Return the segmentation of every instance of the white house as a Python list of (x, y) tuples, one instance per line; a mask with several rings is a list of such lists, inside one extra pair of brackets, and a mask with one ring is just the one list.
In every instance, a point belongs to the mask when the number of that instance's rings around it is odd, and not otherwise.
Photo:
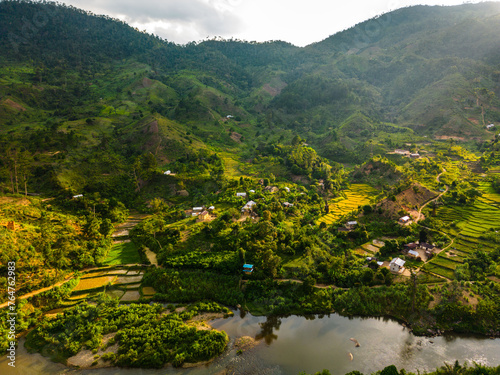
[(358, 222), (357, 224), (357, 221), (348, 221), (346, 225), (346, 228), (351, 229), (352, 229), (357, 226)]
[(227, 115), (226, 118), (229, 119), (235, 117), (232, 115)]
[(290, 192), (290, 189), (288, 187), (284, 187), (284, 189), (288, 192)]
[(76, 199), (84, 197), (83, 196), (83, 194), (81, 194), (73, 196), (73, 199)]
[(417, 251), (413, 250), (409, 250), (408, 252), (408, 256), (415, 258), (419, 257), (419, 253)]
[(249, 211), (251, 210), (253, 206), (257, 204), (257, 203), (253, 201), (250, 201), (246, 203), (241, 210), (242, 212)]
[(250, 193), (255, 193), (255, 190), (249, 190)]
[(413, 158), (418, 158), (420, 157), (419, 153), (410, 153), (410, 157)]
[(170, 175), (171, 173), (170, 169), (169, 171), (168, 169), (165, 173), (164, 171), (164, 175)]
[(242, 193), (236, 193), (236, 196), (239, 197), (246, 197), (247, 194), (244, 192), (240, 192)]
[(390, 271), (398, 273), (403, 270), (404, 270), (404, 267), (405, 261), (399, 258), (394, 258), (390, 263)]
[(288, 202), (285, 202), (282, 204), (286, 207), (293, 207), (293, 204)]
[(207, 209), (211, 211), (215, 210), (215, 207), (214, 206), (211, 206)]
[(410, 221), (410, 217), (408, 216), (403, 216), (405, 217), (401, 217), (399, 220), (400, 223), (408, 223)]
[(203, 207), (193, 207), (193, 211), (203, 211)]
[(491, 129), (496, 125), (492, 124), (490, 124), (486, 126), (487, 129)]

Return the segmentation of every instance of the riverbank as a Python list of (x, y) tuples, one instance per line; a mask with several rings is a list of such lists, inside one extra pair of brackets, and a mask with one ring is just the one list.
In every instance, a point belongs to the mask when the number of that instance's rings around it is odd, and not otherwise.
[[(134, 375), (139, 371), (144, 375), (211, 375), (231, 369), (231, 374), (268, 373), (298, 374), (302, 371), (313, 373), (324, 368), (335, 369), (335, 373), (345, 373), (356, 370), (366, 374), (381, 370), (389, 364), (415, 372), (431, 371), (445, 363), (453, 363), (457, 359), (463, 362), (475, 362), (487, 365), (500, 365), (500, 339), (493, 340), (467, 335), (440, 336), (432, 338), (415, 336), (406, 328), (392, 319), (385, 318), (345, 317), (338, 314), (322, 315), (277, 317), (279, 316), (257, 317), (250, 314), (242, 315), (237, 311), (232, 317), (210, 320), (209, 325), (216, 330), (226, 332), (229, 339), (225, 350), (209, 364), (187, 369), (180, 367), (166, 366), (156, 369), (138, 369), (123, 367), (114, 367), (91, 370), (93, 375), (112, 375), (118, 372), (122, 375)], [(27, 354), (23, 347), (19, 352), (19, 373), (31, 373), (39, 375), (63, 375), (69, 371), (73, 374), (89, 374), (89, 370), (71, 369), (61, 364), (54, 363), (48, 358), (35, 354)], [(246, 343), (245, 337), (252, 339), (248, 348), (240, 347)], [(357, 348), (350, 338), (354, 338), (362, 345)], [(348, 357), (348, 353), (352, 353), (354, 357), (352, 362)], [(0, 361), (0, 371), (5, 363)]]

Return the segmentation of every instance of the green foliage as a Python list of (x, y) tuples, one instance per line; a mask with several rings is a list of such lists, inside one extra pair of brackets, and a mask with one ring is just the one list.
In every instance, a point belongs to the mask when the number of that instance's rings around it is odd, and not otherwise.
[[(62, 361), (84, 349), (98, 349), (102, 344), (102, 338), (105, 334), (116, 333), (115, 339), (119, 344), (117, 354), (107, 356), (106, 360), (112, 360), (115, 365), (125, 367), (160, 368), (169, 363), (179, 366), (186, 362), (194, 362), (208, 360), (220, 354), (225, 348), (229, 338), (224, 332), (199, 330), (184, 323), (181, 317), (174, 313), (163, 316), (161, 305), (142, 305), (120, 306), (115, 301), (102, 298), (97, 305), (82, 304), (70, 309), (65, 310), (64, 314), (52, 320), (45, 319), (37, 328), (28, 335), (26, 346), (30, 351), (39, 351), (45, 355), (49, 355), (54, 359)], [(215, 311), (221, 308), (208, 304), (200, 304), (187, 311), (192, 312), (191, 317), (198, 311)]]
[(154, 287), (157, 292), (154, 299), (171, 302), (193, 302), (207, 299), (228, 305), (235, 306), (241, 303), (243, 296), (238, 286), (239, 278), (234, 276), (227, 276), (212, 272), (198, 271), (194, 270), (192, 271), (176, 270), (150, 269), (145, 274), (143, 280), (143, 285)]

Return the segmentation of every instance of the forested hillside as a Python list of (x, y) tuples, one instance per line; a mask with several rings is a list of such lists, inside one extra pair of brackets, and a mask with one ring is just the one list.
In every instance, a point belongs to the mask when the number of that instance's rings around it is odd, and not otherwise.
[[(348, 315), (391, 316), (407, 323), (418, 334), (454, 331), (500, 336), (499, 196), (500, 54), (500, 4), (494, 3), (467, 4), (454, 7), (411, 6), (377, 17), (302, 49), (280, 40), (263, 43), (216, 39), (180, 45), (141, 32), (118, 20), (47, 1), (2, 0), (0, 10), (0, 289), (7, 290), (7, 263), (17, 262), (17, 295), (24, 295), (17, 333), (41, 323), (28, 340), (33, 351), (51, 343), (55, 359), (64, 361), (81, 349), (100, 350), (105, 346), (98, 335), (87, 345), (88, 335), (101, 328), (99, 318), (89, 323), (78, 318), (79, 311), (94, 316), (101, 310), (119, 323), (106, 333), (116, 335), (121, 352), (104, 356), (114, 365), (154, 367), (212, 358), (222, 352), (229, 341), (225, 334), (197, 332), (191, 319), (203, 311), (224, 313), (228, 310), (212, 304), (148, 309), (117, 306), (136, 302), (197, 303), (206, 299), (258, 314), (342, 313)], [(190, 356), (192, 341), (178, 352), (158, 341), (158, 349), (170, 352), (151, 360), (147, 350), (128, 351), (126, 319), (156, 330), (155, 324), (136, 319), (136, 310), (160, 318), (156, 325), (199, 335), (208, 347)], [(407, 262), (405, 271), (393, 270), (391, 261), (399, 256)], [(65, 308), (65, 316), (42, 318), (53, 308)], [(65, 322), (75, 323), (75, 332), (59, 333)], [(8, 326), (3, 325), (0, 349), (7, 345)], [(124, 321), (113, 317), (124, 310), (131, 312)], [(1, 294), (0, 303), (8, 304), (9, 295)], [(147, 349), (153, 342), (145, 340), (139, 345)], [(75, 343), (66, 345), (68, 336), (76, 337)]]

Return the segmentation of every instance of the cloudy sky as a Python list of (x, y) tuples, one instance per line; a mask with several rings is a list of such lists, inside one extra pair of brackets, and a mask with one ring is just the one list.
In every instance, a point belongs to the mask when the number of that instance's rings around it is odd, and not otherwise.
[(444, 0), (291, 0), (120, 0), (62, 0), (62, 2), (100, 14), (104, 14), (121, 19), (133, 26), (160, 36), (170, 41), (182, 44), (192, 41), (198, 41), (211, 37), (235, 38), (252, 41), (283, 40), (301, 46), (322, 40), (331, 35), (372, 17), (403, 7), (417, 4), (440, 5), (457, 5), (464, 1)]

